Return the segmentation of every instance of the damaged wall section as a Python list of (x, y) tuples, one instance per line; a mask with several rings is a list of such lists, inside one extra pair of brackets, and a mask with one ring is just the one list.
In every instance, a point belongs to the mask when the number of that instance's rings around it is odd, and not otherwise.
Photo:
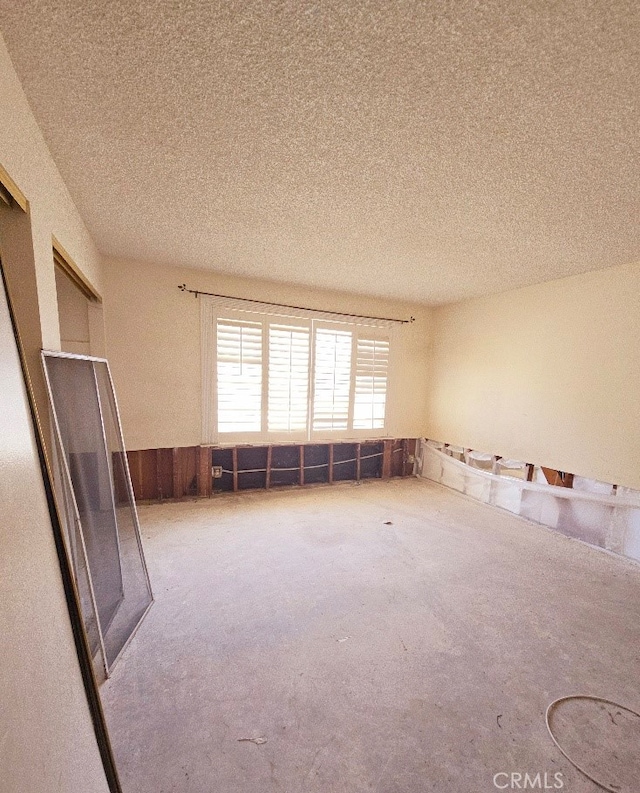
[(345, 481), (359, 481), (366, 478), (389, 478), (413, 474), (417, 438), (378, 440), (313, 444), (246, 445), (223, 447), (197, 446), (129, 451), (127, 454), (136, 501), (147, 501), (196, 497), (209, 497), (218, 493), (286, 486), (298, 486)]
[[(493, 460), (469, 458), (467, 450), (452, 448), (445, 452), (444, 445), (423, 439), (419, 444), (417, 459), (418, 475), (444, 485), (487, 504), (495, 506), (558, 531), (566, 535), (640, 562), (640, 491), (576, 477), (572, 481), (573, 487), (568, 487), (559, 481), (557, 485), (539, 481), (528, 481), (526, 476), (512, 474), (527, 470), (529, 466), (525, 462), (515, 468), (516, 461), (509, 461), (515, 467), (507, 473), (501, 472)], [(488, 466), (484, 469), (476, 464), (483, 463)], [(472, 460), (473, 464), (467, 464), (466, 459)]]

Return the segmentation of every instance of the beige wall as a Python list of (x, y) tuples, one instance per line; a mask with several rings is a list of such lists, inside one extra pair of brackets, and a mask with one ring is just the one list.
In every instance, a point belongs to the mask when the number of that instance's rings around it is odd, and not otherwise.
[(434, 316), (434, 345), (427, 429), (428, 436), (440, 440), (640, 489), (640, 263), (603, 270), (436, 309)]
[(431, 312), (424, 308), (341, 294), (219, 275), (206, 271), (109, 260), (105, 264), (105, 320), (107, 349), (120, 407), (126, 444), (131, 449), (196, 445), (202, 442), (201, 404), (200, 304), (194, 296), (179, 292), (178, 285), (184, 282), (191, 288), (243, 297), (278, 301), (311, 308), (395, 317), (416, 316), (416, 322), (398, 330), (397, 360), (398, 366), (389, 395), (390, 432), (398, 437), (419, 435), (424, 430), (428, 372), (427, 362)]
[(60, 349), (65, 352), (87, 355), (91, 354), (89, 318), (89, 301), (62, 270), (56, 268), (55, 277), (59, 319), (60, 335)]
[[(0, 442), (0, 501), (3, 518), (0, 524), (0, 766), (0, 789), (4, 791), (107, 793), (107, 785), (95, 737), (75, 649), (42, 483), (29, 435), (29, 420), (20, 391), (19, 371), (3, 298), (0, 352), (3, 377)], [(40, 346), (58, 349), (60, 342), (51, 234), (56, 235), (97, 288), (101, 287), (100, 260), (55, 166), (34, 119), (0, 37), (0, 162), (29, 200), (29, 214), (3, 208), (0, 226), (0, 245), (27, 356), (43, 418), (47, 410), (42, 408), (43, 385), (39, 359)]]
[(0, 36), (0, 163), (29, 200), (43, 345), (50, 349), (59, 349), (60, 341), (52, 247), (53, 233), (100, 294), (102, 285), (101, 264), (100, 257), (58, 171), (27, 102), (3, 41)]

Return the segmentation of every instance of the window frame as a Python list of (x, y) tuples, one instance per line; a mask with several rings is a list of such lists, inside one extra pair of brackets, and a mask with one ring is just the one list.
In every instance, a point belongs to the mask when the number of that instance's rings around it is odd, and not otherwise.
[[(220, 302), (203, 300), (201, 315), (202, 403), (202, 421), (203, 443), (224, 446), (247, 444), (255, 446), (283, 443), (291, 444), (369, 440), (393, 437), (390, 430), (389, 409), (395, 345), (393, 327), (359, 322), (355, 319), (342, 321), (278, 311), (248, 311), (232, 306), (226, 307)], [(260, 431), (242, 432), (219, 432), (218, 427), (217, 363), (217, 323), (219, 319), (261, 324), (262, 330), (262, 390)], [(290, 432), (268, 431), (269, 329), (271, 324), (280, 326), (305, 327), (309, 329), (309, 356), (307, 398), (307, 426), (305, 430)], [(316, 360), (316, 334), (319, 329), (351, 332), (351, 348), (349, 406), (346, 429), (313, 429), (313, 414)], [(357, 360), (357, 339), (388, 341), (389, 346), (383, 427), (376, 429), (353, 429)]]

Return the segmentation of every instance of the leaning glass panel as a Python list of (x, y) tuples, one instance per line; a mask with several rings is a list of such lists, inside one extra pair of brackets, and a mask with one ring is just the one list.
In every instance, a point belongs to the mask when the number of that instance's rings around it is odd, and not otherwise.
[(62, 457), (58, 440), (56, 439), (53, 467), (54, 480), (60, 511), (61, 522), (78, 593), (85, 631), (93, 661), (94, 672), (98, 681), (104, 680), (106, 667), (96, 611), (95, 597), (88, 568), (87, 551), (81, 529), (78, 511), (69, 479), (63, 472)]
[(152, 594), (142, 547), (138, 521), (115, 397), (108, 368), (106, 362), (94, 362), (94, 366), (103, 420), (105, 441), (113, 486), (114, 502), (121, 558), (124, 598), (117, 617), (111, 628), (113, 647), (121, 649), (133, 633), (152, 601)]
[[(113, 395), (106, 362), (93, 359), (46, 353), (44, 357), (45, 368), (61, 454), (60, 469), (68, 484), (62, 487), (67, 521), (66, 531), (79, 585), (87, 577), (86, 588), (96, 609), (85, 609), (84, 617), (88, 635), (92, 632), (91, 619), (96, 618), (104, 652), (107, 674), (152, 601), (152, 597), (141, 547), (136, 516)], [(86, 571), (81, 567), (84, 558)]]

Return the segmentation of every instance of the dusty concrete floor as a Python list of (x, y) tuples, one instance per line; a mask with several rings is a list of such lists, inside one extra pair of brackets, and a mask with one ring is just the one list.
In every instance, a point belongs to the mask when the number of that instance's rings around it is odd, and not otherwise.
[[(125, 793), (326, 793), (372, 791), (379, 793), (480, 793), (495, 791), (494, 773), (547, 773), (550, 786), (561, 771), (564, 792), (593, 793), (600, 789), (577, 773), (552, 744), (544, 723), (544, 709), (555, 697), (575, 693), (597, 693), (640, 711), (640, 567), (434, 485), (415, 479), (225, 496), (215, 500), (141, 507), (140, 518), (156, 603), (102, 692)], [(610, 735), (597, 735), (587, 744), (577, 736), (571, 746), (591, 763), (612, 749)], [(626, 745), (625, 774), (639, 754)], [(618, 742), (640, 740), (638, 730), (614, 739)], [(238, 739), (264, 737), (261, 746)]]

